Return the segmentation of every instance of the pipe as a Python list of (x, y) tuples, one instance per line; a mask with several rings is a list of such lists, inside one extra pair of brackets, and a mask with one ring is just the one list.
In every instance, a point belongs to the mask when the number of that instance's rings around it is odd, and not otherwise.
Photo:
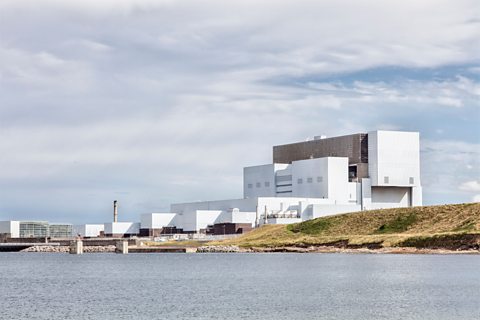
[(114, 210), (113, 221), (114, 223), (118, 222), (118, 209), (117, 200), (114, 200), (113, 202)]

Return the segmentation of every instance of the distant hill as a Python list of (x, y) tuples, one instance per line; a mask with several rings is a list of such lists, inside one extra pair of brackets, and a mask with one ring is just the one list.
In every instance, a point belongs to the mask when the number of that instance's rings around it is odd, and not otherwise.
[(478, 249), (480, 242), (480, 203), (467, 203), (463, 204), (387, 209), (356, 212), (319, 218), (291, 225), (266, 225), (240, 237), (222, 242), (222, 244), (238, 245), (242, 247), (284, 247), (289, 246), (302, 247), (323, 245), (350, 248), (412, 247), (421, 248), (462, 249)]

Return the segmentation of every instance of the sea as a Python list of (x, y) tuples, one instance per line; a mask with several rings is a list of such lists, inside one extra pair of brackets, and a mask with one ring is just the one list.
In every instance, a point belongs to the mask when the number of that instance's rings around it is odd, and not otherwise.
[(343, 319), (414, 319), (425, 320), (480, 319), (480, 255), (333, 254), (266, 253), (213, 254), (94, 254), (74, 255), (54, 253), (0, 253), (0, 319), (93, 319)]

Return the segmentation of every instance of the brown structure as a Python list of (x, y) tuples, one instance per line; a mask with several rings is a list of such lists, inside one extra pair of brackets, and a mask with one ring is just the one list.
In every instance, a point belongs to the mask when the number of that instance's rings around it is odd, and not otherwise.
[(236, 234), (242, 234), (248, 232), (252, 230), (252, 228), (251, 224), (247, 223), (218, 223), (208, 227), (206, 231), (207, 234), (219, 235)]
[(289, 144), (273, 146), (273, 163), (291, 163), (294, 161), (328, 157), (348, 157), (349, 161), (349, 177), (352, 182), (359, 178), (364, 178), (368, 177), (368, 135), (364, 133), (328, 138), (315, 138), (314, 140)]
[(139, 232), (139, 236), (144, 237), (158, 237), (162, 235), (179, 234), (185, 233), (182, 231), (184, 230), (174, 227), (164, 227), (162, 228), (156, 228), (152, 229), (146, 228), (141, 228)]

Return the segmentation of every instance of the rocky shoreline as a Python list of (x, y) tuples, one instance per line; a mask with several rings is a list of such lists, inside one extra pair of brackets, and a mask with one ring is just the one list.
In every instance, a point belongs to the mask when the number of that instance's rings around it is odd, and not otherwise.
[[(54, 253), (69, 253), (69, 247), (67, 246), (33, 246), (28, 248), (27, 248), (20, 251), (21, 252), (33, 252)], [(111, 245), (112, 246), (86, 246), (83, 248), (83, 252), (86, 253), (114, 253), (115, 251), (115, 246)]]
[(343, 248), (332, 246), (321, 246), (299, 247), (292, 246), (278, 247), (259, 247), (243, 248), (236, 246), (204, 246), (197, 249), (197, 253), (341, 253), (364, 254), (480, 254), (480, 250), (476, 249), (463, 249), (453, 250), (437, 248), (435, 249), (431, 249), (408, 247), (399, 247), (377, 248)]
[[(299, 247), (292, 246), (276, 247), (258, 247), (244, 248), (232, 245), (224, 246), (201, 246), (197, 248), (197, 253), (339, 253), (362, 254), (480, 254), (480, 250), (476, 249), (461, 249), (453, 250), (437, 248), (431, 249), (407, 247), (369, 248), (344, 248), (332, 246), (321, 246)], [(19, 252), (64, 253), (69, 253), (69, 246), (32, 246)], [(86, 246), (83, 253), (115, 253), (115, 246)]]

